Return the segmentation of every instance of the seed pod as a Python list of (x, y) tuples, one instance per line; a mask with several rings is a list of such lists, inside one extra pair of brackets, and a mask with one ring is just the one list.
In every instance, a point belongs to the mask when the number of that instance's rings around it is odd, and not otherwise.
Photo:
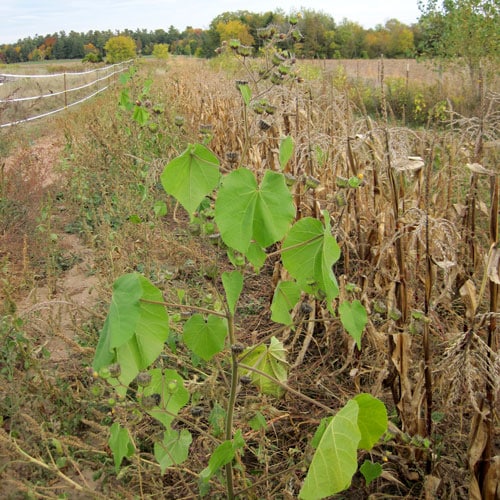
[(304, 301), (303, 301), (300, 306), (300, 312), (305, 315), (307, 315), (311, 313), (312, 309), (311, 305), (308, 302)]
[(346, 178), (339, 176), (337, 176), (336, 179), (336, 186), (340, 188), (345, 188), (349, 186), (348, 178), (347, 180)]
[(259, 128), (264, 131), (266, 131), (270, 129), (271, 128), (271, 124), (264, 120), (260, 120), (259, 123)]
[(121, 368), (119, 364), (117, 363), (115, 363), (108, 366), (108, 368), (110, 377), (114, 378), (118, 378), (120, 376), (121, 372)]
[(284, 64), (280, 64), (278, 68), (279, 73), (282, 75), (287, 75), (290, 73), (291, 69), (290, 67)]
[(240, 383), (243, 385), (249, 385), (251, 382), (251, 377), (247, 375), (244, 375), (240, 377)]
[(313, 189), (316, 189), (319, 185), (320, 184), (320, 180), (312, 176), (308, 176), (306, 180), (306, 187)]
[(238, 54), (244, 57), (247, 57), (252, 55), (252, 47), (250, 46), (240, 45), (236, 50)]
[(151, 374), (148, 372), (141, 372), (136, 376), (137, 385), (141, 387), (146, 387), (150, 385), (151, 381)]
[(238, 154), (239, 153), (232, 151), (226, 153), (226, 158), (228, 162), (232, 164), (236, 162), (238, 158)]
[(147, 396), (143, 396), (141, 400), (142, 406), (147, 410), (149, 410), (160, 404), (161, 398), (160, 394), (156, 393)]
[(245, 348), (243, 344), (237, 343), (238, 344), (233, 344), (231, 347), (232, 352), (235, 354), (241, 354), (244, 350)]
[(172, 380), (168, 382), (167, 386), (167, 390), (169, 394), (174, 394), (178, 389), (178, 381), (176, 380)]
[(275, 52), (274, 52), (272, 56), (271, 61), (274, 66), (278, 66), (286, 60), (287, 59), (280, 54), (281, 53)]
[(384, 314), (387, 312), (387, 308), (386, 304), (382, 301), (378, 300), (373, 305), (374, 310), (375, 312), (380, 314)]
[(203, 413), (203, 408), (199, 406), (195, 406), (191, 408), (191, 415), (194, 417), (200, 417)]
[(402, 314), (400, 310), (396, 308), (393, 308), (389, 313), (389, 318), (393, 320), (394, 321), (398, 321), (402, 316)]

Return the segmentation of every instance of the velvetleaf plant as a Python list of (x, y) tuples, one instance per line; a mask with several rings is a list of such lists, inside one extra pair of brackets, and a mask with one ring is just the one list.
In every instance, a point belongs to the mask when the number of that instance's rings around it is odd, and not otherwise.
[[(267, 170), (259, 177), (250, 169), (241, 167), (222, 175), (218, 158), (205, 144), (189, 144), (184, 152), (167, 164), (161, 176), (161, 182), (167, 194), (173, 197), (188, 213), (193, 221), (199, 207), (209, 196), (215, 199), (214, 222), (235, 269), (221, 274), (223, 310), (192, 308), (193, 315), (183, 324), (182, 340), (190, 351), (207, 363), (225, 351), (230, 360), (230, 384), (226, 403), (223, 439), (214, 449), (207, 466), (200, 474), (200, 494), (209, 493), (211, 477), (225, 469), (227, 498), (236, 498), (232, 464), (246, 445), (240, 429), (234, 432), (234, 413), (239, 380), (245, 377), (263, 393), (280, 398), (286, 391), (288, 374), (285, 346), (278, 338), (272, 336), (269, 345), (260, 344), (244, 348), (238, 342), (236, 321), (237, 305), (244, 287), (245, 273), (258, 273), (266, 260), (271, 246), (278, 244), (281, 263), (291, 279), (278, 283), (270, 307), (273, 321), (289, 326), (293, 324), (291, 312), (305, 293), (325, 303), (334, 316), (339, 289), (332, 267), (340, 257), (340, 249), (332, 233), (329, 213), (323, 210), (320, 219), (306, 217), (296, 220), (296, 208), (283, 169), (293, 156), (293, 139), (288, 136), (281, 141), (279, 155), (281, 172)], [(168, 310), (177, 306), (164, 303), (162, 292), (141, 274), (131, 273), (118, 278), (114, 284), (111, 305), (101, 333), (92, 368), (113, 386), (120, 400), (125, 401), (132, 382), (137, 385), (136, 403), (163, 426), (163, 438), (154, 444), (154, 454), (162, 472), (187, 460), (193, 437), (188, 429), (172, 425), (191, 398), (183, 378), (175, 369), (160, 367), (155, 363), (165, 350), (170, 331)], [(357, 449), (369, 450), (387, 429), (387, 415), (384, 405), (366, 393), (353, 399), (332, 418), (322, 421), (311, 444), (316, 450), (300, 493), (300, 498), (309, 499), (322, 498), (347, 489), (357, 468)], [(366, 312), (359, 301), (344, 302), (338, 306), (339, 319), (360, 349), (362, 332), (367, 321)], [(109, 443), (117, 471), (123, 459), (133, 455), (135, 448), (129, 433), (115, 423)], [(252, 106), (252, 95), (248, 85), (239, 85), (244, 106)], [(243, 262), (235, 260), (235, 255), (243, 256)], [(184, 304), (178, 304), (179, 309), (190, 309)]]

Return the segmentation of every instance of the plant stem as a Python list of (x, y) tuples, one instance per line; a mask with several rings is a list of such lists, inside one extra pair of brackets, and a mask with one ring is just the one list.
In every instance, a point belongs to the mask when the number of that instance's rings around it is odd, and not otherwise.
[(268, 374), (258, 369), (248, 365), (239, 362), (239, 367), (242, 369), (251, 371), (269, 379), (289, 392), (308, 402), (313, 404), (321, 408), (331, 414), (335, 414), (335, 411), (318, 401), (305, 395), (282, 382)]
[[(233, 421), (238, 381), (238, 364), (237, 355), (231, 350), (231, 384), (228, 404), (226, 417), (225, 438), (229, 442), (233, 436)], [(230, 462), (225, 465), (227, 488), (227, 495), (229, 500), (234, 499), (234, 490), (232, 468), (232, 462)], [(228, 310), (227, 320), (228, 318), (228, 329), (230, 342), (231, 346), (235, 344), (234, 317)]]
[(176, 303), (171, 303), (160, 301), (155, 301), (144, 299), (140, 299), (140, 302), (151, 304), (162, 305), (166, 307), (169, 307), (182, 309), (186, 309), (224, 318), (227, 318), (227, 314), (196, 306), (182, 304)]

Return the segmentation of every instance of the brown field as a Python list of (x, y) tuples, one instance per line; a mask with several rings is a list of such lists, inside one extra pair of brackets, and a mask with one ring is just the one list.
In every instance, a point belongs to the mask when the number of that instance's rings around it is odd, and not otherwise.
[[(162, 426), (139, 406), (134, 386), (118, 404), (112, 386), (89, 370), (109, 306), (114, 281), (126, 272), (138, 271), (162, 291), (165, 301), (206, 309), (215, 308), (222, 290), (220, 272), (233, 269), (224, 244), (209, 234), (210, 214), (200, 227), (161, 187), (160, 177), (166, 164), (184, 151), (187, 145), (204, 141), (219, 160), (222, 174), (246, 165), (260, 179), (268, 169), (279, 172), (279, 150), (282, 137), (292, 136), (295, 148), (285, 171), (295, 182), (291, 188), (298, 216), (324, 220), (325, 209), (342, 257), (332, 266), (341, 291), (332, 308), (345, 300), (359, 300), (369, 314), (359, 350), (320, 294), (304, 293), (292, 312), (293, 329), (271, 321), (270, 305), (278, 280), (290, 278), (280, 258), (281, 241), (273, 244), (259, 274), (249, 264), (242, 268), (245, 283), (235, 318), (237, 341), (245, 346), (267, 344), (273, 335), (283, 344), (288, 363), (288, 389), (281, 398), (262, 394), (252, 385), (239, 384), (234, 409), (233, 431), (241, 430), (246, 445), (231, 467), (236, 498), (297, 498), (313, 454), (311, 440), (322, 418), (335, 413), (358, 393), (368, 393), (382, 400), (389, 414), (389, 431), (370, 451), (358, 451), (359, 466), (366, 460), (381, 464), (383, 473), (368, 485), (359, 471), (339, 498), (417, 498), (466, 499), (483, 488), (498, 488), (499, 455), (497, 402), (499, 378), (498, 337), (498, 173), (500, 129), (498, 89), (493, 79), (483, 82), (477, 99), (464, 88), (462, 73), (436, 73), (430, 66), (413, 61), (383, 61), (383, 79), (406, 78), (416, 87), (406, 94), (379, 93), (380, 61), (299, 62), (302, 84), (292, 77), (275, 86), (228, 63), (174, 57), (167, 61), (138, 60), (138, 73), (126, 86), (132, 100), (151, 113), (142, 127), (119, 105), (121, 84), (89, 101), (50, 118), (0, 130), (0, 488), (7, 498), (199, 498), (199, 478), (216, 446), (223, 441), (217, 410), (230, 406), (230, 345), (208, 362), (194, 358), (181, 339), (185, 317), (170, 310), (172, 336), (154, 366), (178, 370), (191, 399), (177, 416), (174, 427), (191, 429), (193, 436), (188, 458), (162, 475), (154, 457), (154, 443), (160, 439)], [(128, 429), (137, 452), (124, 460), (116, 474), (108, 438), (113, 421)], [(264, 116), (244, 107), (234, 79), (249, 81), (254, 96), (265, 97), (276, 109)], [(222, 470), (211, 478), (209, 498), (227, 498), (226, 477)], [(168, 213), (159, 216), (154, 208), (164, 200)], [(352, 177), (362, 181), (356, 189), (345, 185)], [(142, 92), (147, 78), (154, 80), (149, 93)], [(438, 98), (429, 89), (441, 84)], [(213, 205), (217, 189), (206, 202)]]

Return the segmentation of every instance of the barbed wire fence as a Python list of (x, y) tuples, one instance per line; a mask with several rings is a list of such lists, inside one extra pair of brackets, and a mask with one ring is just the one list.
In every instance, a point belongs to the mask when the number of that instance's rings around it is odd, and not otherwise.
[[(8, 74), (0, 73), (0, 129), (43, 118), (58, 113), (88, 100), (109, 88), (119, 74), (127, 70), (133, 61), (129, 60), (123, 62), (82, 72), (68, 72), (45, 74)], [(7, 119), (7, 123), (2, 123), (3, 119)]]

